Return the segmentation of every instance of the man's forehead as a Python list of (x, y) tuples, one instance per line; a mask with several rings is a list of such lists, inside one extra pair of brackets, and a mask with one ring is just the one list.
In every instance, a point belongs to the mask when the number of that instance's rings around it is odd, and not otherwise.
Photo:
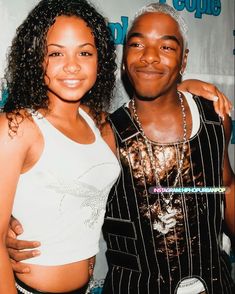
[(139, 16), (135, 19), (131, 28), (131, 30), (136, 27), (137, 27), (141, 24), (142, 25), (148, 22), (148, 24), (154, 24), (160, 22), (162, 22), (164, 25), (167, 21), (167, 23), (172, 23), (172, 26), (179, 27), (179, 25), (175, 19), (170, 15), (160, 12), (147, 12)]
[(183, 37), (179, 27), (179, 25), (175, 19), (171, 16), (167, 14), (156, 12), (147, 12), (137, 17), (133, 23), (133, 24), (129, 32), (128, 36), (132, 35), (134, 32), (144, 34), (153, 29), (167, 35), (171, 34), (176, 35), (181, 38), (183, 39)]

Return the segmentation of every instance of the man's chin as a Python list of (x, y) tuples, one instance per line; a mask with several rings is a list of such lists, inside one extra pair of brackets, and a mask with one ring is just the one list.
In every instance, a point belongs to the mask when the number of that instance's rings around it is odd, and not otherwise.
[(158, 98), (160, 96), (158, 95), (149, 95), (151, 94), (147, 95), (143, 95), (136, 93), (135, 92), (135, 97), (140, 100), (145, 101), (152, 101)]

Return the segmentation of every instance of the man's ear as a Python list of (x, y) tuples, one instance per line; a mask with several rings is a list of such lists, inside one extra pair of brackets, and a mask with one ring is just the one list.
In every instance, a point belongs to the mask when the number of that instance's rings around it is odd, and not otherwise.
[(184, 53), (183, 54), (181, 67), (180, 74), (183, 75), (186, 68), (188, 55), (189, 51), (189, 49), (185, 49)]

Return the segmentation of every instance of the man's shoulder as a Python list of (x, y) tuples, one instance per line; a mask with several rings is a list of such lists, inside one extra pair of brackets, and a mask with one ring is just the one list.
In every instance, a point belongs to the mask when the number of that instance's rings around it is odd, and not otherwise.
[(216, 113), (214, 109), (213, 102), (204, 98), (204, 97), (193, 95), (193, 99), (196, 103), (199, 110), (199, 112), (205, 120), (205, 121), (210, 122), (221, 123), (221, 120), (217, 113)]
[(128, 109), (128, 106), (127, 108), (125, 103), (124, 105), (120, 107), (109, 116), (109, 120), (112, 126), (114, 132), (121, 141), (122, 142), (124, 142), (129, 139), (135, 136), (139, 133), (139, 130)]
[(130, 114), (125, 104), (124, 104), (118, 108), (113, 112), (110, 115), (109, 113), (108, 120), (112, 123), (110, 124), (119, 125), (127, 125), (125, 124), (129, 123), (127, 124), (132, 123), (132, 119)]
[(109, 114), (109, 118), (110, 116), (111, 118), (117, 116), (115, 115), (120, 115), (127, 111), (127, 110), (126, 104), (124, 104), (122, 105), (116, 109), (116, 110)]

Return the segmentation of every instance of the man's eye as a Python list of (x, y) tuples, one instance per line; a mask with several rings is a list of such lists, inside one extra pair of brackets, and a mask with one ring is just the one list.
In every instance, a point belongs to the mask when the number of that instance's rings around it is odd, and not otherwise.
[(128, 46), (130, 47), (134, 47), (139, 48), (137, 47), (142, 47), (142, 45), (141, 44), (136, 42), (131, 42), (133, 43), (129, 43)]
[(174, 49), (173, 47), (164, 45), (163, 47), (162, 45), (162, 49), (168, 51), (175, 51), (175, 47)]

